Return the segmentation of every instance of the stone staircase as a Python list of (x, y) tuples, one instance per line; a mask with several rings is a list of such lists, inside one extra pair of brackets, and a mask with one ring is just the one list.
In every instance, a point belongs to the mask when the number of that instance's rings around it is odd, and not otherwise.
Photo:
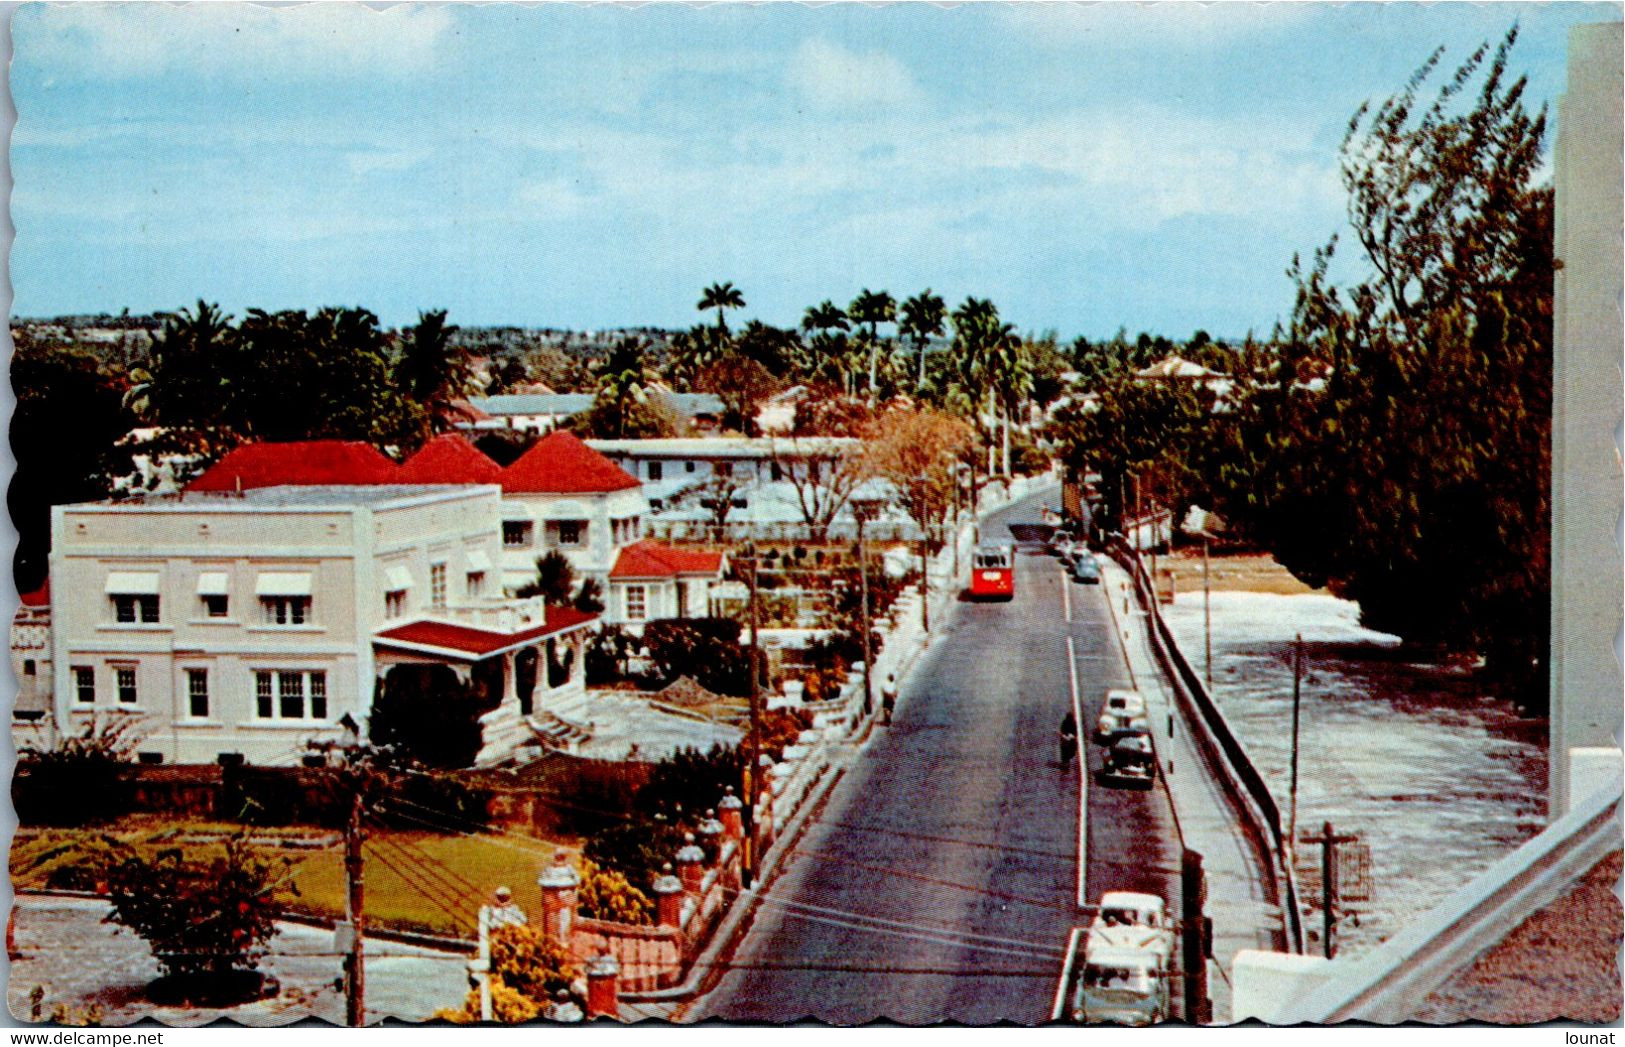
[(592, 722), (565, 716), (559, 711), (548, 708), (538, 708), (526, 721), (532, 733), (532, 740), (546, 749), (573, 754), (579, 753), (582, 744), (592, 739), (596, 727)]

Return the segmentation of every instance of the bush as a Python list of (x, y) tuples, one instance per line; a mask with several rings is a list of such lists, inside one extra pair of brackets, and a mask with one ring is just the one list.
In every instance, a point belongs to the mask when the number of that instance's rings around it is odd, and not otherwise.
[[(520, 1024), (534, 1020), (541, 1014), (542, 1005), (510, 987), (498, 977), (492, 976), (490, 987), (492, 1002), (492, 1014), (495, 1022), (506, 1024)], [(470, 991), (459, 1009), (440, 1009), (433, 1014), (433, 1018), (461, 1025), (481, 1023), (480, 991), (476, 988)]]
[(220, 805), (221, 816), (244, 824), (260, 826), (313, 825), (334, 828), (344, 825), (346, 812), (331, 789), (331, 784), (321, 772), (283, 768), (261, 768), (234, 765), (223, 768)]
[(448, 666), (398, 665), (391, 668), (379, 686), (369, 721), (369, 739), (378, 746), (395, 746), (400, 754), (430, 767), (447, 769), (471, 767), (484, 742), (479, 719), (490, 707), (485, 687), (475, 680), (465, 685)]
[(749, 652), (738, 642), (743, 625), (728, 618), (706, 618), (676, 618), (651, 621), (644, 628), (643, 641), (658, 676), (663, 683), (669, 683), (682, 676), (689, 676), (711, 691), (722, 695), (743, 696), (750, 692)]
[(631, 924), (646, 925), (652, 923), (655, 915), (655, 905), (648, 895), (631, 885), (626, 876), (615, 870), (603, 869), (585, 858), (581, 863), (581, 883), (578, 889), (577, 914), (587, 918)]
[[(523, 1023), (537, 1018), (559, 990), (569, 990), (580, 972), (572, 963), (565, 948), (546, 939), (540, 931), (527, 925), (500, 927), (491, 932), (491, 987), (493, 1019), (503, 1023)], [(434, 1013), (433, 1018), (460, 1024), (480, 1022), (480, 995), (477, 988), (469, 993), (460, 1009), (443, 1009)], [(578, 1005), (585, 1002), (577, 998)]]
[(26, 825), (79, 826), (113, 820), (128, 810), (131, 795), (125, 773), (140, 739), (133, 737), (130, 722), (102, 725), (90, 722), (79, 735), (64, 737), (52, 749), (25, 748), (19, 751), (12, 793), (19, 822)]
[(697, 820), (707, 809), (715, 809), (730, 785), (738, 793), (742, 791), (744, 756), (742, 749), (717, 744), (706, 753), (691, 747), (682, 749), (653, 766), (648, 780), (639, 790), (634, 801), (635, 809), (644, 816), (665, 815), (672, 823), (680, 819)]
[(586, 682), (589, 686), (616, 682), (625, 678), (626, 674), (625, 668), (627, 660), (639, 647), (638, 641), (619, 626), (612, 625), (603, 627), (601, 631), (587, 640), (584, 655)]
[(776, 762), (782, 759), (784, 747), (797, 743), (800, 733), (812, 727), (812, 715), (804, 710), (784, 709), (763, 711), (760, 721), (760, 738), (761, 752), (769, 756)]
[(632, 887), (646, 896), (652, 896), (654, 881), (662, 875), (664, 866), (674, 861), (676, 852), (684, 845), (683, 834), (668, 821), (645, 818), (639, 818), (605, 829), (589, 838), (583, 848), (582, 856), (599, 868), (621, 873)]
[(210, 997), (213, 989), (231, 985), (252, 986), (259, 982), (242, 976), (256, 969), (283, 909), (277, 893), (293, 863), (287, 859), (277, 861), (264, 856), (237, 836), (226, 841), (224, 854), (209, 861), (188, 863), (180, 849), (166, 849), (150, 859), (134, 854), (123, 857), (107, 871), (110, 911), (109, 920), (129, 928), (146, 941), (168, 980), (196, 987), (195, 1000)]

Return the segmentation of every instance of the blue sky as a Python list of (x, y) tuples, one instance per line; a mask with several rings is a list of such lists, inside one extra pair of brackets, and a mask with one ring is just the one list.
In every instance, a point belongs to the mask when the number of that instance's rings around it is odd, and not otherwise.
[(702, 286), (728, 279), (744, 290), (747, 316), (787, 325), (824, 297), (845, 303), (862, 287), (991, 297), (1020, 329), (1106, 337), (1120, 326), (1183, 337), (1200, 327), (1224, 336), (1266, 330), (1290, 308), (1289, 257), (1319, 245), (1344, 219), (1335, 150), (1355, 106), (1393, 93), (1437, 45), (1451, 63), (1521, 22), (1513, 63), (1538, 106), (1563, 92), (1567, 27), (1621, 17), (1615, 4), (1196, 5), (595, 6), (306, 7), (95, 5), (26, 6), (14, 14), (13, 277), (17, 315), (179, 308), (203, 296), (233, 311), (362, 303), (392, 325), (411, 322), (420, 309), (448, 307), (455, 323), (572, 326), (689, 325)]

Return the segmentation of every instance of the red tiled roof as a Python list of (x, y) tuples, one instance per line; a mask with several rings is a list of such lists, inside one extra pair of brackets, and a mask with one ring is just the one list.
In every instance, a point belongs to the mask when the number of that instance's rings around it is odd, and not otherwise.
[(50, 603), (50, 585), (48, 577), (45, 582), (37, 589), (25, 594), (21, 594), (19, 602), (22, 607), (48, 607)]
[(715, 551), (695, 551), (678, 549), (648, 540), (643, 540), (621, 549), (610, 574), (611, 579), (668, 578), (683, 574), (718, 575), (722, 569), (723, 553)]
[(392, 483), (398, 466), (370, 444), (361, 441), (316, 440), (276, 443), (250, 443), (235, 448), (188, 485), (187, 491), (226, 491), (286, 485), (372, 485)]
[(526, 493), (605, 493), (641, 487), (639, 481), (599, 453), (589, 448), (578, 438), (567, 432), (555, 431), (541, 440), (502, 472), (500, 481), (505, 492)]
[(394, 484), (452, 484), (497, 483), (503, 469), (462, 437), (454, 434), (443, 434), (432, 439), (400, 466), (393, 479)]
[(594, 620), (598, 614), (579, 611), (573, 608), (548, 606), (545, 623), (512, 633), (499, 632), (439, 621), (423, 620), (381, 631), (375, 635), (375, 642), (387, 646), (397, 646), (415, 650), (427, 649), (473, 660), (479, 660)]

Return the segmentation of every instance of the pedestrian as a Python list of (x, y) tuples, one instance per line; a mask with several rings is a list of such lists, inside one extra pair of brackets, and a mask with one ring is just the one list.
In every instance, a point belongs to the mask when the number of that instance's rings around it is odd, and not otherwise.
[(1073, 713), (1069, 711), (1065, 715), (1061, 723), (1059, 734), (1060, 758), (1063, 769), (1069, 767), (1076, 753), (1077, 747), (1077, 723)]
[(897, 696), (897, 687), (895, 674), (888, 674), (882, 689), (882, 700), (883, 722), (887, 725), (891, 724)]

